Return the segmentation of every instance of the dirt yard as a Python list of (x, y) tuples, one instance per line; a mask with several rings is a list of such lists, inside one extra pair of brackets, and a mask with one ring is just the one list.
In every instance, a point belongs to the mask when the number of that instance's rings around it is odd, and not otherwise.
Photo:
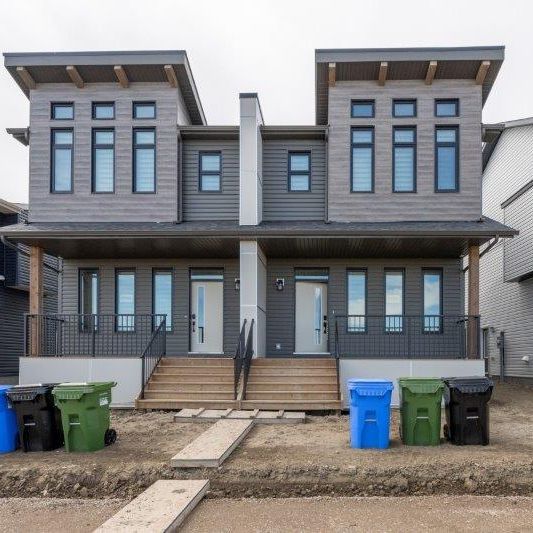
[(25, 454), (20, 451), (0, 456), (0, 497), (31, 496), (98, 498), (109, 497), (130, 499), (160, 478), (211, 478), (211, 497), (275, 497), (336, 495), (361, 496), (456, 494), (501, 495), (533, 495), (533, 389), (521, 385), (497, 385), (491, 405), (491, 445), (486, 447), (458, 447), (446, 444), (434, 448), (401, 446), (398, 434), (398, 412), (393, 412), (391, 449), (385, 451), (353, 450), (348, 445), (348, 416), (310, 417), (308, 423), (294, 426), (257, 426), (221, 468), (214, 470), (173, 470), (167, 465), (172, 456), (207, 428), (207, 424), (174, 423), (171, 413), (114, 411), (112, 425), (118, 430), (118, 440), (114, 445), (99, 452), (68, 454), (63, 451)]

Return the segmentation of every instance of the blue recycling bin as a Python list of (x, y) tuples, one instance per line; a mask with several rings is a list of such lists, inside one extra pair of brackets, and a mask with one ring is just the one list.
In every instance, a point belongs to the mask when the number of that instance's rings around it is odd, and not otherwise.
[(9, 385), (0, 385), (0, 453), (6, 453), (14, 451), (18, 446), (18, 428), (15, 410), (9, 401), (6, 392), (13, 386)]
[(385, 449), (389, 447), (390, 414), (391, 397), (394, 386), (391, 381), (378, 379), (349, 379), (348, 386), (350, 397), (350, 432), (352, 448), (374, 448)]

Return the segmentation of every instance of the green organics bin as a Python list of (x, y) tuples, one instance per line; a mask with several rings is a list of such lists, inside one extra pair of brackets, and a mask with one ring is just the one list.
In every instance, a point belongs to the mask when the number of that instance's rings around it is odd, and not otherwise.
[(401, 378), (398, 380), (400, 397), (400, 433), (403, 443), (407, 445), (431, 446), (440, 445), (441, 413), (442, 394), (444, 385), (441, 379), (435, 378)]
[(90, 382), (88, 383), (65, 383), (57, 385), (52, 391), (56, 406), (60, 409), (64, 436), (65, 448), (67, 452), (78, 451), (82, 452), (99, 450), (112, 443), (116, 440), (116, 432), (109, 428), (110, 422), (110, 415), (109, 408), (111, 401), (111, 388), (116, 386), (116, 382)]

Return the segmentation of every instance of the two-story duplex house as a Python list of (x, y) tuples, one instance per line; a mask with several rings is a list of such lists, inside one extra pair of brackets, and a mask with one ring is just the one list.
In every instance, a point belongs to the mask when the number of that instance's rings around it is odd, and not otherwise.
[[(476, 374), (484, 371), (479, 354), (479, 246), (497, 237), (513, 236), (513, 229), (481, 215), (481, 113), (504, 57), (503, 47), (478, 48), (323, 50), (316, 51), (316, 124), (311, 126), (269, 126), (256, 94), (240, 94), (240, 123), (233, 126), (208, 126), (185, 52), (5, 54), (5, 66), (30, 100), (30, 200), (28, 224), (5, 228), (5, 238), (31, 246), (34, 268), (31, 314), (27, 327), (28, 356), (21, 361), (27, 379), (112, 378), (118, 381), (117, 396), (129, 401), (139, 393), (138, 407), (173, 407), (213, 405), (317, 409), (338, 408), (347, 377)], [(45, 316), (40, 302), (41, 258), (43, 249), (61, 256), (60, 315)], [(465, 314), (462, 256), (469, 256), (468, 310)]]

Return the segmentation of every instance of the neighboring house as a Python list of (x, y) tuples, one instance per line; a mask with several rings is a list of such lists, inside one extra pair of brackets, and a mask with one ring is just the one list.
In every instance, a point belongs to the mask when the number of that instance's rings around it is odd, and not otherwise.
[[(20, 252), (14, 246), (0, 244), (0, 381), (18, 381), (19, 359), (24, 353), (24, 316), (29, 310), (29, 262), (26, 247), (19, 245)], [(57, 310), (57, 259), (47, 256), (45, 260), (55, 271), (48, 268), (45, 274), (43, 306), (45, 312), (54, 314)], [(27, 219), (27, 211), (26, 207), (0, 199), (0, 226), (4, 226), (25, 223)]]
[[(142, 387), (138, 407), (172, 407), (216, 405), (258, 407), (319, 409), (338, 408), (347, 377), (397, 377), (401, 375), (460, 375), (484, 372), (479, 353), (478, 248), (497, 236), (510, 237), (516, 233), (510, 227), (481, 215), (481, 112), (504, 58), (503, 47), (325, 50), (316, 51), (316, 126), (268, 126), (256, 93), (240, 94), (240, 124), (208, 127), (185, 52), (122, 52), (5, 54), (5, 66), (30, 101), (30, 129), (13, 130), (30, 138), (29, 223), (3, 229), (7, 239), (31, 246), (35, 268), (28, 354), (38, 356), (23, 359), (25, 379), (117, 379), (115, 402), (130, 403)], [(63, 258), (58, 316), (44, 316), (39, 296), (39, 259), (44, 249)], [(465, 316), (462, 256), (470, 257), (469, 309)]]
[(499, 240), (483, 254), (480, 264), (481, 290), (480, 297), (481, 321), (485, 355), (488, 359), (490, 374), (533, 381), (533, 118), (484, 126), (484, 138), (486, 142), (483, 153), (483, 212), (490, 217), (519, 230), (519, 235), (511, 240)]

